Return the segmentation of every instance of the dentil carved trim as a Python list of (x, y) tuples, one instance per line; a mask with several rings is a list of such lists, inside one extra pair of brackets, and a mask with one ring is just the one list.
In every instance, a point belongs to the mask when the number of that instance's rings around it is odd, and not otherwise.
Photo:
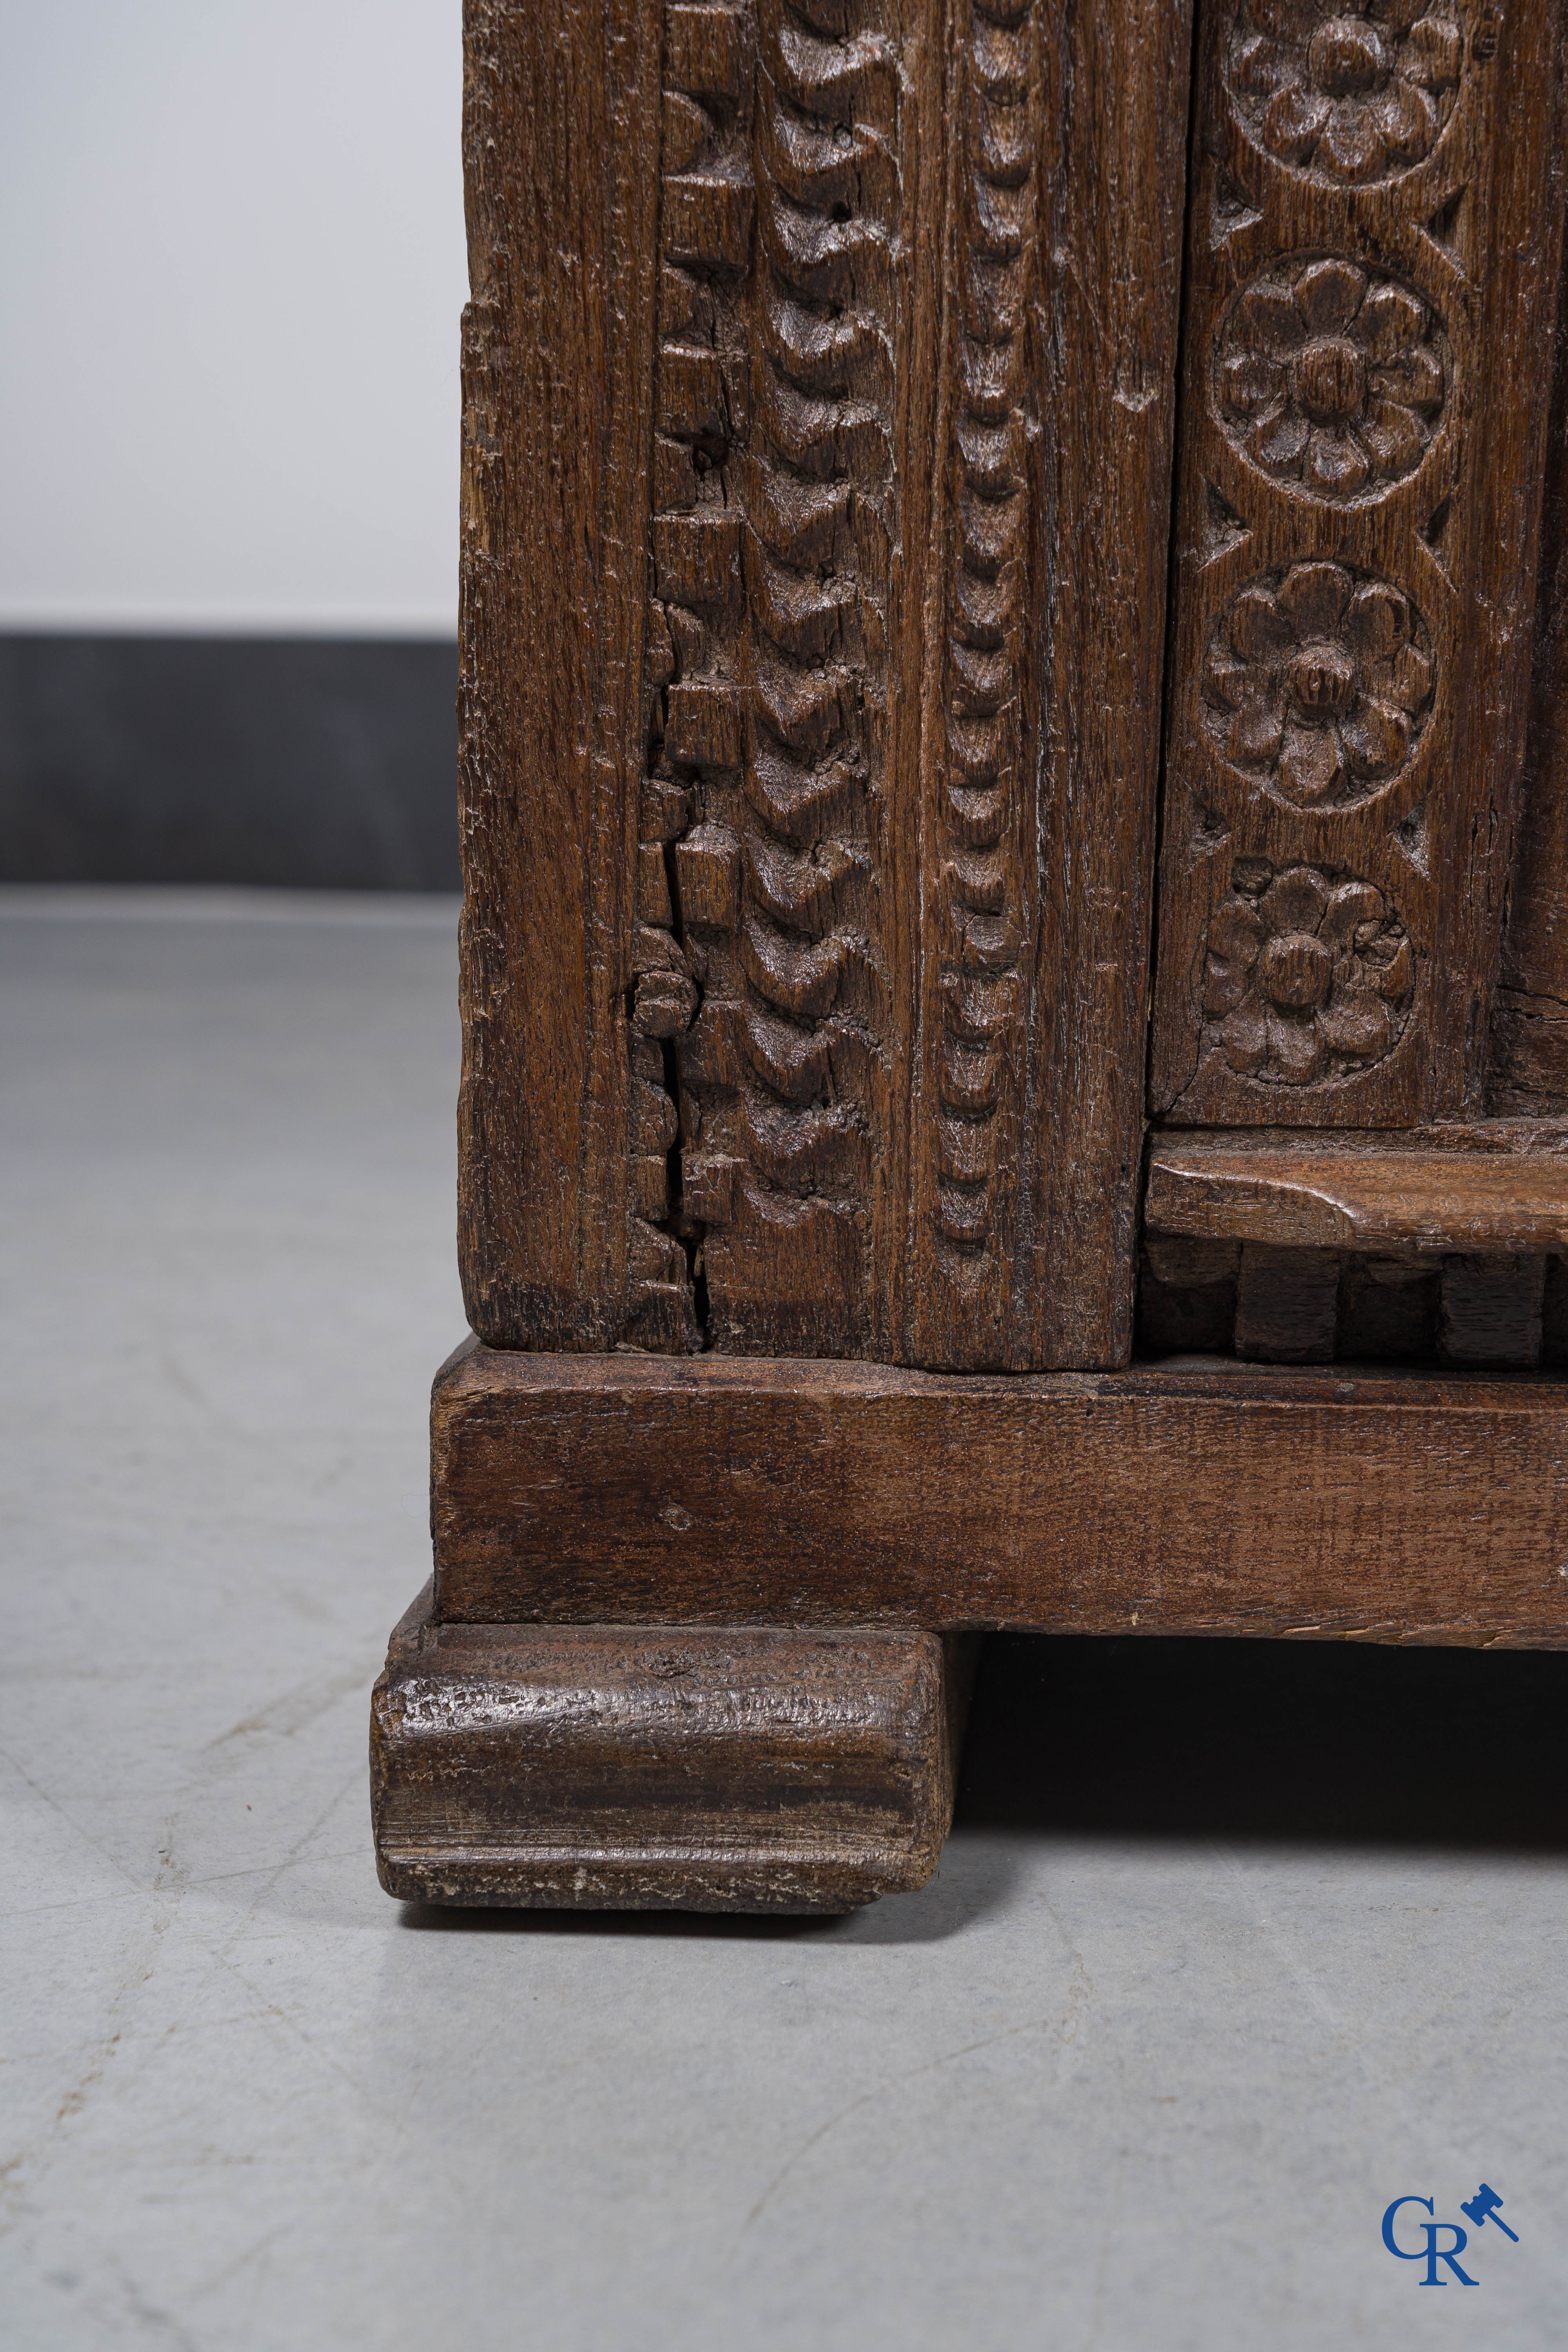
[(1025, 459), (1025, 317), (1035, 278), (1037, 237), (1031, 93), (1037, 79), (1032, 0), (971, 0), (962, 65), (958, 378), (951, 465), (948, 627), (943, 688), (945, 765), (940, 807), (943, 917), (936, 1233), (956, 1271), (986, 1256), (994, 1244), (999, 1106), (1016, 1087), (1022, 911), (1015, 825), (1021, 752), (1020, 667), (1028, 499)]

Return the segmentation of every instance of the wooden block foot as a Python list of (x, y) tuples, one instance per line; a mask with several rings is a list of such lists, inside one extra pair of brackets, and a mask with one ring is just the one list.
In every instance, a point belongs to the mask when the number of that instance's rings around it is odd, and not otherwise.
[(835, 1913), (923, 1885), (934, 1872), (950, 1821), (968, 1645), (928, 1633), (877, 1630), (435, 1623), (427, 1588), (396, 1629), (372, 1702), (372, 1811), (381, 1882), (392, 1895), (435, 1904)]

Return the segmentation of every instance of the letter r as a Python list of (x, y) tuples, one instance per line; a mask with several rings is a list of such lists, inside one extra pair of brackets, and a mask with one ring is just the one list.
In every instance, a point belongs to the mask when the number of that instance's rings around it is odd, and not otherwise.
[[(1468, 2242), (1466, 2231), (1459, 2225), (1429, 2221), (1420, 2225), (1427, 2240), (1426, 2253), (1427, 2269), (1424, 2279), (1418, 2284), (1446, 2285), (1447, 2282), (1436, 2275), (1438, 2262), (1447, 2263), (1462, 2284), (1472, 2285), (1479, 2283), (1462, 2269), (1456, 2258)], [(1452, 2231), (1455, 2242), (1450, 2249), (1439, 2250), (1436, 2242), (1439, 2231), (1446, 2228)]]

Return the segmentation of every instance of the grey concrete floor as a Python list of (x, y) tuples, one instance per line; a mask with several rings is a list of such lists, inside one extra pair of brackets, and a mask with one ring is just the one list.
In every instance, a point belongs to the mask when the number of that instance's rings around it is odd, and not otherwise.
[[(387, 1630), (426, 1575), (424, 1412), (428, 1377), (463, 1328), (452, 1260), (455, 943), (446, 903), (0, 893), (5, 1275), (4, 2005), (3, 2338), (7, 2346), (515, 2347), (1559, 2347), (1568, 2336), (1564, 1660), (1172, 1643), (996, 1642), (984, 1664), (960, 1823), (931, 1887), (831, 1925), (416, 1914), (380, 1894), (368, 1845), (366, 1697)], [(1380, 2240), (1387, 2202), (1419, 2193), (1451, 2221), (1484, 2178), (1501, 2192), (1519, 2245), (1483, 2226), (1436, 2295)]]

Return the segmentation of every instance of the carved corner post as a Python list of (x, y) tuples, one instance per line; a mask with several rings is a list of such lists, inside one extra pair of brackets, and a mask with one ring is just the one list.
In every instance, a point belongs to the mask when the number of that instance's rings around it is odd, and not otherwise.
[(462, 784), (465, 855), (461, 1259), (472, 1327), (490, 1346), (849, 1356), (957, 1370), (1124, 1362), (1131, 1333), (1186, 100), (1186, 18), (1152, 2), (1068, 13), (1050, 0), (619, 1), (609, 12), (470, 10), (468, 142), (475, 297), (467, 331)]
[(459, 1255), (471, 1318), (501, 1341), (560, 1349), (615, 1345), (643, 1304), (646, 1278), (626, 1218), (629, 1132), (638, 1113), (625, 1036), (633, 969), (636, 797), (628, 783), (642, 715), (657, 271), (660, 12), (637, 0), (594, 9), (571, 0), (547, 11), (472, 0), (467, 8), (464, 131), (471, 300), (464, 317), (458, 801), (465, 880), (460, 950), (464, 1058), (459, 1109)]
[[(1556, 836), (1518, 789), (1562, 193), (1557, 16), (1384, 0), (1352, 21), (1310, 0), (1205, 0), (1194, 93), (1188, 12), (1153, 0), (468, 1), (466, 123), (473, 301), (465, 327), (461, 792), (465, 871), (459, 1244), (472, 1341), (438, 1375), (433, 1406), (434, 1588), (396, 1638), (375, 1709), (375, 1815), (384, 1884), (427, 1899), (841, 1907), (932, 1868), (950, 1803), (965, 1628), (1206, 1630), (1497, 1643), (1562, 1640), (1568, 1526), (1561, 1384), (1479, 1375), (1548, 1360), (1568, 1245), (1559, 1131), (1482, 1116), (1519, 1058), (1485, 1066), (1513, 843)], [(1543, 890), (1516, 886), (1499, 1013), (1554, 986)], [(1163, 824), (1148, 1214), (1140, 1249), (1156, 814)], [(1183, 381), (1168, 697), (1163, 673), (1179, 341)], [(1236, 1353), (1286, 1362), (1359, 1352), (1378, 1372), (1245, 1371)]]
[[(555, 10), (469, 0), (466, 128), (473, 301), (465, 326), (461, 787), (464, 864), (460, 1255), (471, 1324), (498, 1363), (638, 1349), (663, 1393), (687, 1392), (689, 1360), (787, 1359), (856, 1359), (960, 1373), (1124, 1364), (1131, 1344), (1191, 20), (1154, 0), (1074, 12), (1057, 0), (566, 0)], [(824, 1745), (805, 1762), (866, 1848), (860, 1878), (834, 1864), (813, 1900), (932, 1865), (942, 1644), (921, 1648), (924, 1793), (896, 1870), (850, 1756), (864, 1709), (889, 1708), (914, 1652), (859, 1635), (811, 1702)], [(416, 1884), (391, 1852), (424, 1803), (398, 1777), (454, 1740), (451, 1789), (503, 1769), (461, 1726), (483, 1664), (438, 1572), (416, 1685), (395, 1655), (378, 1736), (378, 1831), (389, 1885)], [(669, 1644), (614, 1580), (591, 1587), (614, 1635), (509, 1636), (495, 1724), (555, 1723), (571, 1645), (627, 1789), (645, 1769), (647, 1726), (687, 1721), (629, 1689)], [(746, 1708), (723, 1734), (741, 1760), (806, 1669), (783, 1635), (754, 1633)], [(726, 1901), (810, 1895), (762, 1808), (727, 1862)], [(721, 1672), (710, 1643), (692, 1685), (690, 1785), (720, 1769)], [(548, 1879), (558, 1899), (644, 1900), (644, 1864), (587, 1867)], [(501, 1575), (485, 1605), (498, 1620), (584, 1616), (533, 1602), (529, 1578)], [(755, 1578), (737, 1553), (713, 1622), (756, 1617)], [(426, 1891), (524, 1885), (478, 1864), (420, 1879)], [(707, 1901), (717, 1883), (691, 1864), (659, 1882)], [(589, 1443), (590, 1516), (616, 1548)]]

